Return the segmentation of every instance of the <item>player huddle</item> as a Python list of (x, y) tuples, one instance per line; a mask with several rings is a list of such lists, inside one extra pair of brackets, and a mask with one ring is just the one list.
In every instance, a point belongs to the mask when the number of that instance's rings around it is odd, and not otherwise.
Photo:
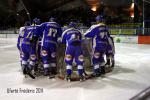
[[(81, 81), (85, 80), (84, 59), (82, 47), (81, 43), (82, 45), (83, 38), (91, 38), (92, 40), (92, 49), (91, 58), (93, 70), (92, 77), (98, 77), (105, 73), (105, 69), (109, 66), (113, 67), (114, 65), (114, 45), (113, 40), (109, 33), (107, 26), (103, 23), (103, 19), (100, 15), (96, 17), (97, 24), (91, 26), (83, 35), (77, 27), (75, 22), (70, 22), (67, 29), (63, 30), (59, 24), (55, 22), (56, 19), (52, 17), (49, 20), (49, 22), (45, 22), (41, 24), (40, 25), (40, 20), (36, 18), (35, 18), (30, 26), (30, 22), (26, 22), (24, 26), (20, 28), (19, 33), (17, 46), (20, 52), (21, 64), (22, 69), (24, 76), (28, 75), (32, 78), (35, 78), (36, 71), (39, 64), (42, 64), (43, 70), (43, 74), (50, 77), (54, 76), (58, 74), (57, 67), (59, 66), (57, 63), (57, 57), (59, 57), (58, 53), (57, 55), (57, 50), (59, 49), (58, 44), (65, 44), (66, 49), (65, 51), (64, 60), (66, 64), (66, 79), (67, 81), (71, 81), (71, 79), (73, 63), (74, 61), (76, 64), (78, 73), (80, 81)], [(106, 62), (107, 63), (103, 64), (105, 62), (104, 55), (106, 55)]]

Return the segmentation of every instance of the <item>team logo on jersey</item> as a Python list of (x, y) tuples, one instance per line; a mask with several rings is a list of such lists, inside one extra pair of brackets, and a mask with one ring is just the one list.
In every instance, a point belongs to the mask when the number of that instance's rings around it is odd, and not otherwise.
[(47, 51), (43, 50), (42, 51), (42, 56), (47, 56), (48, 55)]
[(83, 61), (84, 59), (83, 55), (80, 55), (78, 58), (79, 61)]
[(54, 58), (56, 57), (56, 52), (52, 52), (54, 53), (51, 53), (51, 57)]
[(72, 58), (72, 56), (70, 55), (66, 55), (65, 58), (67, 61), (71, 60)]
[(36, 55), (31, 55), (30, 59), (31, 57), (31, 60), (35, 60), (36, 59)]
[(100, 57), (100, 53), (99, 52), (95, 52), (94, 55), (95, 58), (99, 58)]

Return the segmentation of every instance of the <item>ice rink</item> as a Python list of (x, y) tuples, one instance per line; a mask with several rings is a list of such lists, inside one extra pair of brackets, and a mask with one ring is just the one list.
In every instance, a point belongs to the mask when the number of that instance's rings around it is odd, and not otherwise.
[[(106, 78), (100, 78), (88, 80), (84, 82), (74, 82), (68, 83), (68, 82), (57, 79), (49, 79), (45, 77), (39, 77), (34, 80), (27, 78), (26, 80), (20, 71), (19, 59), (19, 55), (18, 51), (16, 47), (16, 39), (4, 39), (0, 38), (0, 100), (128, 100), (144, 89), (150, 86), (150, 45), (129, 44), (121, 43), (117, 43), (115, 44), (116, 48), (116, 54), (115, 56), (116, 60), (116, 64), (115, 68), (112, 73), (106, 74)], [(33, 91), (29, 93), (24, 93), (20, 91), (24, 89), (27, 90), (33, 90)], [(8, 93), (9, 89), (13, 90), (17, 90), (12, 93)], [(40, 93), (36, 93), (36, 88), (40, 88)]]

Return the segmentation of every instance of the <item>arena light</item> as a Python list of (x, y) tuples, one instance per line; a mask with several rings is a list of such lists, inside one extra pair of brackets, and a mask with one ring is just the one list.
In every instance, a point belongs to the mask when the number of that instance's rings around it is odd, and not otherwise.
[(134, 10), (130, 11), (130, 17), (133, 18), (134, 18)]
[(131, 14), (131, 18), (134, 18), (134, 14), (135, 13)]
[(131, 6), (130, 9), (130, 17), (133, 18), (134, 18), (134, 7), (135, 3), (134, 5), (134, 0), (132, 0)]
[(90, 9), (95, 12), (97, 11), (97, 7), (95, 6), (94, 6)]
[(134, 3), (131, 4), (131, 9), (134, 9)]

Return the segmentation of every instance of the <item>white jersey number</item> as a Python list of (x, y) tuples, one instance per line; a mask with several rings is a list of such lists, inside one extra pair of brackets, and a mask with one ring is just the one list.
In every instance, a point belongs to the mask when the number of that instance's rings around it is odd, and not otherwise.
[(57, 30), (56, 29), (51, 28), (50, 27), (49, 32), (47, 36), (50, 36), (55, 37), (57, 33)]
[(70, 39), (68, 40), (79, 40), (80, 38), (80, 36), (75, 34), (72, 34)]
[(32, 35), (34, 34), (30, 34), (33, 32), (30, 31), (26, 37), (27, 38), (28, 38), (32, 39)]
[(107, 34), (107, 32), (100, 32), (100, 37), (103, 39)]

